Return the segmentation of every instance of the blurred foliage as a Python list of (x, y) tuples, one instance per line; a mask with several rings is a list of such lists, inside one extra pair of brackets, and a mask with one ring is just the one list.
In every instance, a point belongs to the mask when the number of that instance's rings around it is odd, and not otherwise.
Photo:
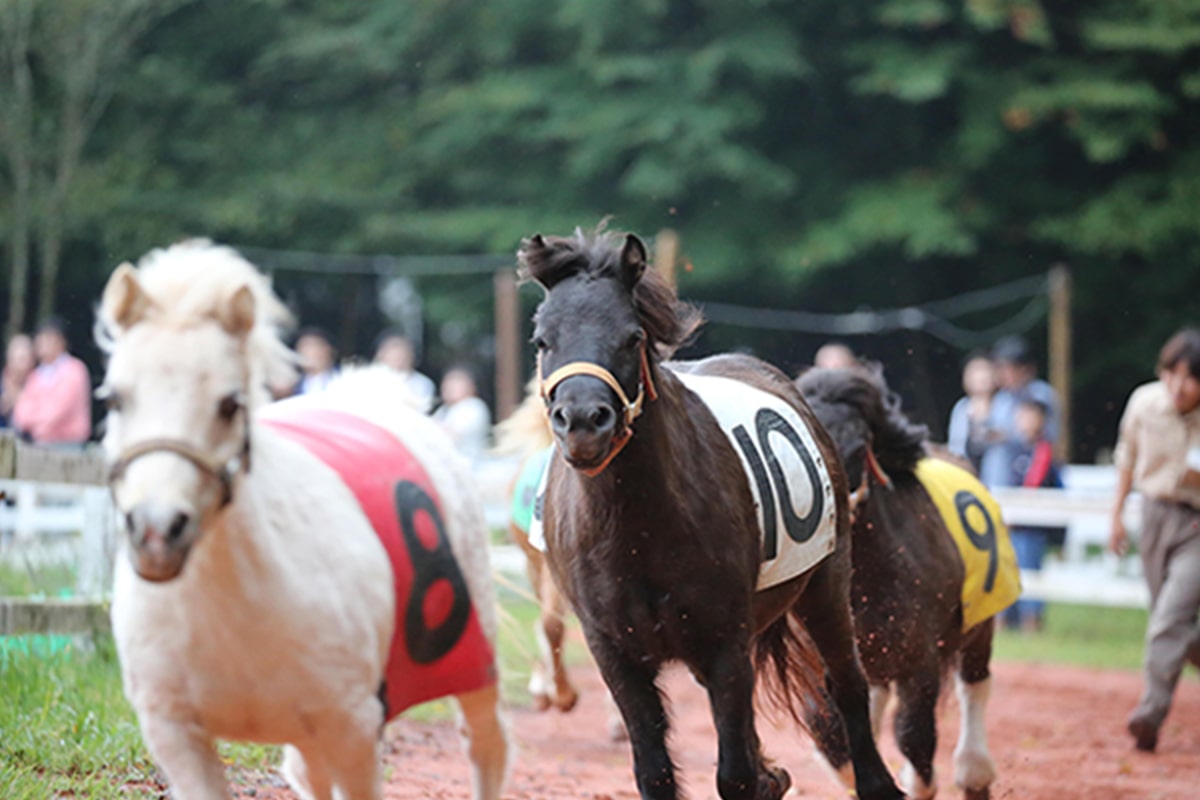
[[(680, 277), (687, 295), (836, 312), (930, 300), (1069, 263), (1077, 280), (1077, 432), (1085, 456), (1114, 437), (1116, 416), (1130, 387), (1147, 377), (1160, 341), (1199, 312), (1200, 166), (1192, 104), (1200, 94), (1200, 0), (1108, 0), (1087, 4), (1053, 0), (884, 0), (880, 2), (664, 0), (420, 0), (348, 4), (324, 0), (185, 1), (143, 35), (88, 146), (72, 195), (60, 306), (83, 319), (112, 265), (179, 236), (200, 233), (233, 243), (319, 252), (505, 253), (532, 231), (565, 232), (615, 213), (613, 225), (650, 234), (667, 225), (681, 231), (688, 268)], [(959, 354), (923, 336), (908, 334), (851, 343), (884, 361), (902, 385), (917, 386), (915, 410), (938, 429), (957, 390)], [(480, 276), (481, 290), (457, 295), (467, 278), (420, 281), (429, 321), (487, 352), (490, 279)], [(343, 331), (346, 346), (361, 350), (384, 319), (368, 313), (373, 287), (337, 278), (302, 309), (305, 317)], [(818, 342), (810, 337), (713, 327), (701, 347), (751, 347), (789, 367), (804, 363)], [(298, 277), (280, 277), (294, 297), (305, 295)]]

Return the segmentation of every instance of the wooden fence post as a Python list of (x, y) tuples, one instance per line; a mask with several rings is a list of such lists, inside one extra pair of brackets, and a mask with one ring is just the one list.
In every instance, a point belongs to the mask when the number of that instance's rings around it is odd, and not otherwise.
[(512, 268), (496, 271), (494, 278), (496, 362), (495, 371), (495, 392), (496, 420), (504, 420), (515, 410), (521, 399), (520, 354), (520, 309), (516, 273)]
[(1072, 322), (1071, 314), (1072, 290), (1070, 273), (1066, 265), (1053, 266), (1049, 274), (1049, 289), (1050, 305), (1048, 329), (1049, 371), (1050, 383), (1057, 393), (1060, 405), (1059, 428), (1056, 455), (1064, 463), (1069, 462), (1072, 450), (1071, 435)]
[(653, 262), (654, 268), (658, 270), (672, 287), (676, 285), (676, 267), (678, 260), (680, 238), (677, 232), (670, 228), (660, 230), (655, 237)]

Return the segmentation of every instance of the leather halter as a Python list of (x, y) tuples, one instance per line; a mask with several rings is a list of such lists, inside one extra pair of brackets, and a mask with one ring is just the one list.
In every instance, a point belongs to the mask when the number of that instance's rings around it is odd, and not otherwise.
[(605, 368), (592, 362), (580, 361), (571, 362), (557, 369), (547, 377), (543, 377), (541, 350), (537, 357), (537, 370), (540, 393), (548, 413), (551, 402), (551, 394), (558, 385), (568, 378), (576, 376), (587, 376), (599, 379), (615, 392), (622, 406), (623, 425), (620, 431), (614, 435), (608, 456), (596, 467), (579, 470), (591, 478), (601, 473), (631, 439), (633, 434), (632, 424), (642, 412), (645, 400), (656, 401), (658, 394), (652, 379), (646, 345), (643, 341), (640, 350), (640, 367), (637, 395), (631, 402), (619, 381)]
[(236, 454), (223, 461), (214, 458), (190, 443), (181, 439), (163, 438), (153, 438), (136, 443), (125, 449), (109, 470), (108, 483), (110, 487), (122, 478), (131, 463), (143, 456), (154, 453), (167, 452), (181, 457), (193, 464), (200, 472), (216, 480), (222, 488), (221, 508), (227, 507), (233, 498), (233, 483), (238, 473), (244, 469), (248, 473), (250, 466), (250, 427), (247, 407), (243, 402), (238, 411), (244, 418), (245, 427), (242, 446)]

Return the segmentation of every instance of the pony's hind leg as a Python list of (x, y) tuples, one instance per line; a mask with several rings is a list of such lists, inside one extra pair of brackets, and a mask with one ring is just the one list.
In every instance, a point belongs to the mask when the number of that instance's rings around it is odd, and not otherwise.
[(960, 736), (954, 753), (955, 783), (964, 793), (965, 800), (989, 800), (990, 786), (996, 776), (996, 769), (987, 744), (985, 716), (986, 706), (991, 689), (990, 662), (994, 624), (993, 619), (980, 624), (968, 632), (961, 651), (961, 661), (956, 680), (956, 688), (961, 714)]
[(472, 770), (472, 800), (498, 800), (505, 780), (508, 766), (509, 749), (507, 725), (502, 710), (498, 688), (494, 685), (455, 697), (460, 711), (460, 729), (463, 735)]
[(940, 690), (940, 667), (935, 661), (932, 665), (914, 670), (914, 676), (897, 682), (898, 705), (895, 722), (895, 733), (898, 746), (907, 761), (899, 781), (907, 796), (916, 800), (929, 800), (937, 794), (934, 764), (937, 737), (936, 728), (936, 708)]
[[(849, 558), (848, 539), (839, 542), (838, 550), (815, 569), (809, 584), (793, 611), (816, 646), (827, 669), (827, 684), (836, 709), (831, 711), (840, 715), (853, 769), (854, 785), (849, 786), (861, 800), (897, 800), (903, 797), (886, 768), (876, 746), (871, 727), (867, 682), (858, 657), (849, 599)], [(826, 751), (825, 755), (833, 769), (843, 777), (848, 772), (844, 754)]]
[(869, 706), (872, 731), (877, 743), (880, 737), (888, 703), (891, 697), (891, 684), (884, 684), (872, 684), (869, 688)]
[(280, 772), (294, 793), (302, 800), (332, 800), (332, 784), (324, 764), (317, 758), (306, 758), (298, 748), (288, 744), (284, 749)]

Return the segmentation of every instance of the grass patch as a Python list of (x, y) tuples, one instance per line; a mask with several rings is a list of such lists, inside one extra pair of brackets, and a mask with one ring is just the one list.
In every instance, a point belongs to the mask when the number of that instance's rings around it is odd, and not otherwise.
[(71, 593), (76, 584), (76, 572), (73, 566), (62, 564), (45, 564), (36, 566), (24, 563), (14, 563), (9, 562), (0, 563), (0, 597), (60, 596)]
[(147, 782), (153, 779), (153, 768), (144, 751), (134, 714), (123, 697), (116, 655), (110, 641), (103, 641), (90, 653), (73, 646), (46, 654), (35, 647), (13, 648), (0, 653), (0, 693), (6, 700), (0, 707), (0, 794), (4, 798), (43, 798), (69, 792), (72, 797), (103, 799), (129, 796), (118, 788), (128, 782)]
[(1077, 665), (1108, 668), (1137, 669), (1142, 664), (1143, 644), (1148, 615), (1143, 609), (1105, 608), (1065, 604), (1047, 604), (1044, 630), (1038, 633), (998, 630), (995, 642), (995, 658), (1001, 660)]

